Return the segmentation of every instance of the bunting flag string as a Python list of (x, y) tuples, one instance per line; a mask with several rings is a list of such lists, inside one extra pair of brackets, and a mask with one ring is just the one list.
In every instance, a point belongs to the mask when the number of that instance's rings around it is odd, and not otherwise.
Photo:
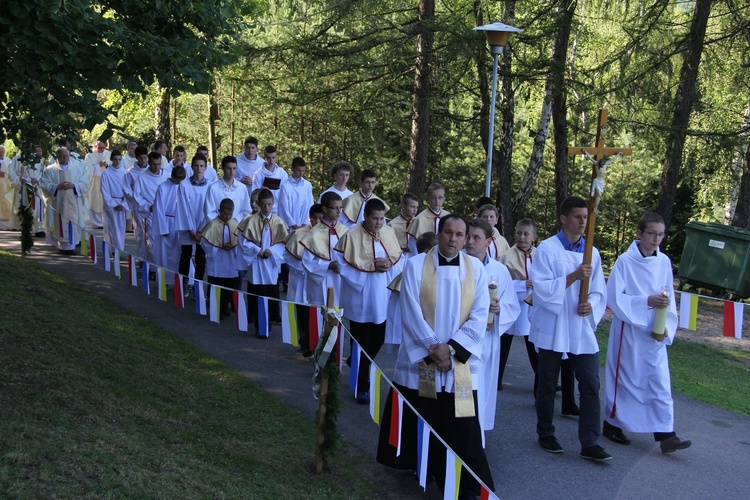
[(682, 291), (680, 299), (679, 324), (680, 327), (694, 331), (697, 329), (697, 296), (693, 294)]
[(91, 233), (89, 236), (89, 244), (90, 256), (93, 263), (96, 264), (98, 263), (97, 253), (96, 240), (95, 236)]
[(375, 363), (371, 363), (370, 368), (370, 402), (369, 400), (370, 408), (370, 414), (374, 422), (379, 426), (380, 424), (380, 405), (381, 383), (381, 373)]
[[(262, 296), (258, 296), (257, 299), (258, 303), (257, 314), (257, 318), (258, 328), (257, 335), (258, 337), (267, 338), (269, 337), (269, 323), (268, 302), (267, 298)], [(250, 294), (250, 300), (253, 300), (253, 296)]]
[(128, 254), (128, 278), (130, 286), (138, 286), (137, 279), (137, 268), (135, 256)]
[(429, 452), (430, 436), (430, 429), (421, 417), (417, 416), (417, 429), (417, 441), (417, 473), (419, 484), (426, 493), (427, 481), (427, 468)]
[(218, 324), (220, 323), (220, 314), (219, 310), (220, 296), (221, 290), (218, 286), (214, 285), (209, 285), (209, 320)]
[(244, 294), (239, 291), (234, 290), (233, 295), (233, 300), (236, 313), (236, 326), (239, 331), (246, 332), (248, 331), (248, 320), (247, 315), (246, 302)]
[(456, 456), (450, 448), (446, 448), (446, 465), (445, 469), (446, 473), (444, 491), (444, 500), (457, 500), (458, 498), (460, 484), (461, 464), (457, 459)]
[(321, 323), (319, 323), (318, 318), (319, 318), (318, 307), (311, 306), (309, 309), (308, 336), (310, 349), (314, 349), (317, 344), (319, 340), (320, 331)]
[(403, 421), (403, 399), (399, 393), (394, 389), (391, 393), (392, 397), (391, 408), (391, 426), (389, 430), (389, 444), (397, 449), (396, 456), (401, 456), (401, 437)]
[(188, 284), (188, 286), (194, 286), (196, 280), (195, 279), (195, 267), (192, 258), (189, 262)]
[(197, 314), (202, 315), (207, 315), (206, 304), (206, 300), (204, 290), (204, 286), (203, 282), (199, 280), (195, 280), (194, 285), (194, 294), (196, 309)]
[(114, 256), (113, 260), (114, 268), (114, 274), (119, 280), (121, 277), (121, 267), (119, 251), (116, 247), (114, 250)]
[(178, 273), (174, 273), (174, 291), (175, 305), (178, 307), (184, 308), (184, 296), (183, 277)]
[(102, 240), (102, 259), (103, 267), (104, 271), (109, 272), (111, 271), (111, 263), (108, 250), (108, 246), (106, 242)]
[(285, 301), (281, 301), (282, 331), (282, 342), (286, 344), (290, 344), (297, 347), (299, 344), (297, 328), (297, 323), (296, 308), (294, 303)]
[(81, 242), (81, 249), (80, 251), (82, 256), (88, 256), (89, 252), (88, 247), (88, 238), (87, 233), (83, 230), (82, 229)]
[(353, 342), (351, 349), (350, 379), (350, 387), (352, 391), (356, 394), (358, 393), (358, 377), (360, 358), (360, 346), (355, 342)]
[(165, 272), (165, 268), (157, 266), (157, 278), (158, 298), (163, 301), (167, 301), (166, 278)]
[(744, 304), (738, 302), (728, 301), (724, 301), (724, 313), (723, 336), (728, 337), (733, 337), (738, 339), (742, 339), (742, 330), (744, 317)]
[(337, 362), (340, 371), (343, 370), (344, 360), (344, 341), (342, 333), (342, 325), (340, 322), (337, 327), (338, 328), (337, 349), (336, 351), (337, 355)]
[(150, 289), (149, 274), (150, 276), (149, 267), (149, 263), (146, 261), (141, 261), (142, 286), (145, 293), (150, 294)]

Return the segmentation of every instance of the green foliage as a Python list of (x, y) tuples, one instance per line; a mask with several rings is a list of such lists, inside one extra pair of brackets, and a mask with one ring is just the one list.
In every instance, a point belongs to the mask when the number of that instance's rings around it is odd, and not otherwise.
[[(0, 251), (0, 271), (4, 277), (3, 289), (18, 307), (9, 307), (0, 318), (0, 413), (0, 496), (4, 498), (55, 497), (193, 498), (197, 497), (228, 498), (383, 498), (384, 491), (361, 473), (360, 464), (368, 459), (344, 450), (342, 460), (330, 464), (328, 475), (312, 474), (316, 432), (314, 423), (238, 373), (166, 331), (79, 286), (73, 285), (31, 262)], [(34, 304), (44, 304), (44, 315), (34, 314)]]
[(229, 62), (230, 49), (238, 22), (234, 0), (209, 1), (201, 0), (182, 0), (177, 2), (132, 0), (101, 2), (94, 0), (74, 0), (51, 2), (44, 0), (12, 0), (4, 3), (0, 27), (3, 33), (0, 49), (5, 65), (0, 80), (0, 142), (10, 137), (17, 144), (48, 143), (51, 137), (74, 134), (79, 129), (89, 130), (106, 121), (114, 110), (105, 107), (98, 93), (103, 89), (139, 92), (155, 82), (172, 89), (175, 95), (184, 92), (207, 92), (211, 70)]

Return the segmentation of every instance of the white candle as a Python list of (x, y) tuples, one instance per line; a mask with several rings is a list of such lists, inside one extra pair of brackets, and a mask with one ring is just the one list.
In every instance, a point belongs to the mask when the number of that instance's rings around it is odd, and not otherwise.
[[(652, 330), (652, 336), (659, 336), (658, 340), (662, 340), (665, 332), (666, 323), (668, 310), (668, 306), (663, 308), (656, 308), (654, 322)], [(669, 295), (665, 288), (662, 292), (662, 296), (668, 297)]]

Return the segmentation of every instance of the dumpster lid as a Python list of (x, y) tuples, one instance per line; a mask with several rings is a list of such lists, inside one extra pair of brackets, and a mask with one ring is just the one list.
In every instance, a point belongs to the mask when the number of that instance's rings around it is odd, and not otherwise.
[(686, 225), (686, 231), (689, 230), (713, 234), (725, 238), (732, 238), (746, 241), (750, 241), (750, 231), (736, 227), (713, 222), (693, 221), (689, 221)]

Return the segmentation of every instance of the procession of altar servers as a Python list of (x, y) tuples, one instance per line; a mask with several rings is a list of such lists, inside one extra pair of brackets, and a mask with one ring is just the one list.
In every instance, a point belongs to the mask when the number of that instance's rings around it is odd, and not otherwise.
[[(101, 142), (84, 159), (62, 147), (51, 165), (23, 163), (19, 155), (9, 161), (0, 149), (0, 188), (5, 192), (0, 209), (0, 229), (18, 229), (19, 222), (13, 211), (26, 202), (34, 217), (34, 229), (64, 253), (72, 254), (81, 237), (81, 228), (101, 228), (110, 249), (124, 250), (126, 231), (133, 230), (137, 258), (179, 274), (240, 290), (246, 281), (248, 292), (278, 300), (281, 286), (287, 286), (287, 298), (301, 304), (324, 305), (328, 287), (333, 287), (335, 304), (342, 306), (354, 338), (373, 359), (384, 344), (400, 346), (395, 381), (407, 387), (418, 386), (421, 374), (406, 366), (414, 362), (403, 342), (403, 318), (426, 313), (419, 289), (400, 287), (405, 264), (422, 253), (417, 246), (421, 236), (440, 232), (441, 221), (452, 215), (443, 209), (446, 188), (436, 183), (427, 188), (428, 207), (417, 215), (418, 198), (406, 193), (396, 214), (386, 226), (382, 224), (391, 208), (376, 195), (377, 173), (366, 168), (359, 177), (360, 189), (352, 193), (346, 185), (354, 168), (347, 162), (337, 162), (331, 172), (335, 183), (321, 194), (318, 204), (314, 204), (313, 188), (304, 177), (306, 164), (299, 156), (291, 161), (291, 177), (277, 162), (276, 148), (267, 146), (261, 158), (255, 138), (247, 138), (243, 155), (221, 159), (221, 178), (199, 150), (188, 163), (184, 148), (175, 148), (173, 161), (167, 162), (163, 152), (136, 145), (124, 152), (107, 150)], [(471, 386), (476, 393), (477, 420), (483, 433), (494, 429), (498, 391), (502, 391), (502, 376), (513, 336), (524, 336), (534, 377), (534, 398), (537, 391), (538, 350), (563, 354), (596, 353), (599, 345), (592, 335), (608, 301), (598, 253), (594, 252), (591, 293), (593, 309), (589, 317), (561, 306), (576, 301), (577, 287), (565, 287), (554, 274), (564, 261), (571, 272), (581, 265), (581, 255), (561, 233), (546, 240), (539, 260), (535, 254), (536, 225), (527, 218), (519, 222), (513, 248), (496, 229), (498, 210), (486, 199), (477, 205), (477, 217), (491, 224), (486, 247), (469, 265), (494, 305), (480, 337), (453, 335), (468, 346)], [(643, 399), (642, 377), (631, 384), (609, 361), (607, 368), (607, 406), (615, 429), (648, 432), (650, 428), (675, 439), (666, 352), (661, 350), (651, 366), (659, 383), (658, 405), (640, 407), (626, 398)], [(612, 303), (627, 317), (612, 324), (647, 329), (654, 319), (642, 315), (640, 298), (638, 303)], [(360, 363), (360, 375), (354, 398), (359, 403), (368, 403), (369, 370)], [(246, 314), (258, 337), (257, 301), (249, 301)], [(221, 317), (237, 313), (231, 299), (221, 297)], [(676, 323), (672, 298), (666, 339), (671, 343)], [(630, 375), (643, 366), (642, 359), (623, 358)], [(461, 304), (460, 294), (439, 295), (433, 300)], [(423, 281), (427, 275), (412, 266), (408, 283)], [(439, 375), (447, 391), (453, 391), (452, 371)], [(281, 322), (277, 301), (271, 301), (270, 320)], [(304, 338), (300, 345), (303, 356), (310, 356), (314, 347)], [(601, 424), (598, 413), (580, 419), (598, 428)], [(621, 385), (619, 416), (615, 417), (615, 387)], [(585, 459), (608, 460), (609, 454), (581, 454)], [(624, 279), (628, 289), (637, 289), (638, 276)], [(282, 265), (288, 266), (288, 283), (281, 283)], [(551, 329), (533, 329), (533, 322), (556, 326)], [(466, 280), (462, 264), (460, 273), (449, 280)], [(589, 428), (594, 444), (601, 433)], [(547, 307), (532, 306), (534, 296)], [(436, 244), (430, 254), (437, 264)], [(192, 292), (185, 282), (185, 298)]]

